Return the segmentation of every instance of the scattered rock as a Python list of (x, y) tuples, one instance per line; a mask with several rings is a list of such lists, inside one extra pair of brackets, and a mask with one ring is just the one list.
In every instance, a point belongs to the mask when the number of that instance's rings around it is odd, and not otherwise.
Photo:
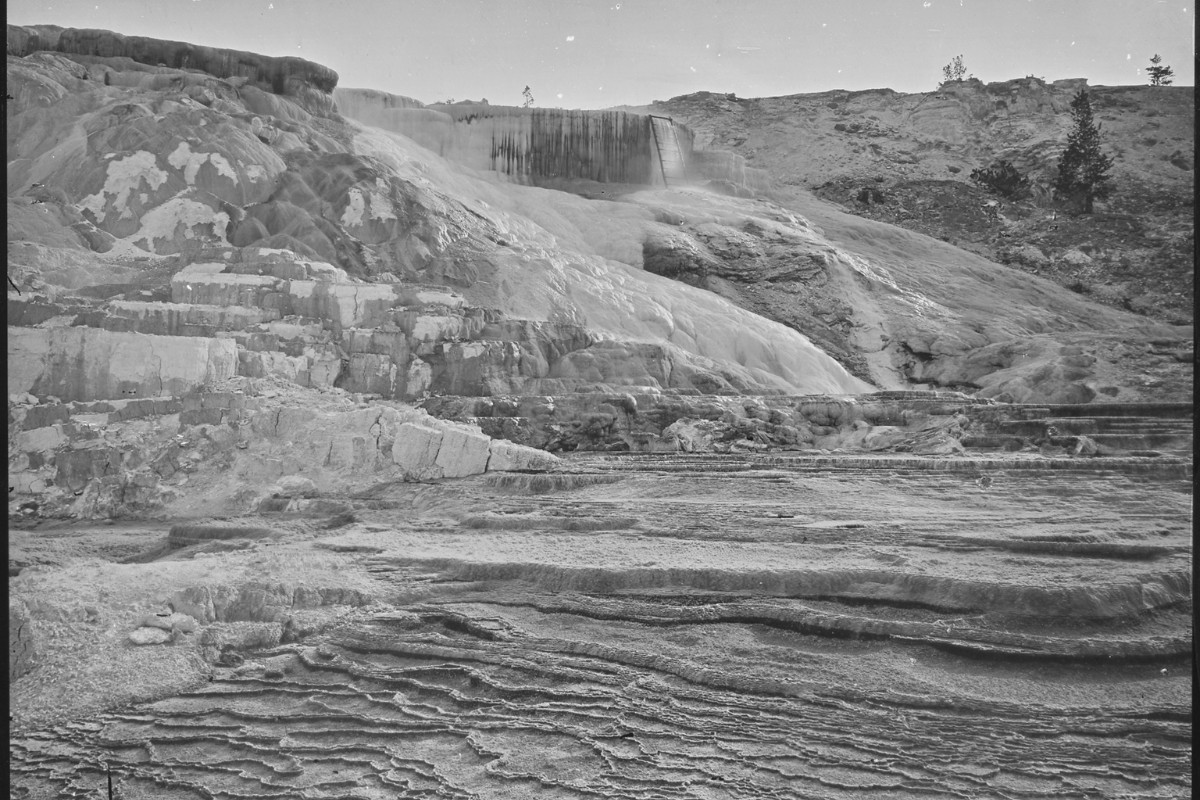
[(296, 475), (282, 477), (269, 491), (275, 496), (281, 498), (310, 498), (316, 496), (317, 489), (313, 481), (307, 477)]
[(172, 640), (172, 634), (169, 629), (165, 630), (160, 627), (139, 627), (130, 633), (128, 637), (129, 641), (136, 645), (150, 645), (163, 644)]
[(148, 614), (143, 617), (139, 625), (142, 627), (151, 627), (158, 628), (169, 631), (173, 628), (171, 622), (172, 612), (159, 612)]
[(1070, 249), (1059, 255), (1058, 260), (1073, 266), (1084, 266), (1093, 263), (1093, 259), (1078, 249)]
[(244, 664), (245, 659), (242, 655), (232, 648), (228, 646), (222, 650), (216, 660), (217, 665), (225, 667), (239, 667)]
[(729, 429), (728, 425), (708, 420), (680, 419), (663, 430), (662, 437), (663, 441), (674, 446), (678, 450), (684, 452), (712, 452), (714, 442), (720, 440)]
[(549, 471), (561, 462), (557, 457), (544, 451), (496, 438), (490, 442), (490, 454), (487, 464), (487, 472), (505, 471)]

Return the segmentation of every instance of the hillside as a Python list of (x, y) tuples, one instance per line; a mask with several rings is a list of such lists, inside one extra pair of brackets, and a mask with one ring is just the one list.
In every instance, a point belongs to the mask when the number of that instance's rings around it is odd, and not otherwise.
[[(331, 381), (342, 388), (408, 400), (423, 393), (533, 392), (644, 385), (721, 392), (846, 392), (929, 384), (1018, 400), (1177, 399), (1189, 380), (1170, 365), (1190, 333), (1113, 311), (960, 250), (886, 226), (869, 231), (823, 204), (795, 199), (800, 215), (774, 204), (687, 190), (616, 192), (608, 202), (508, 183), (439, 158), (401, 136), (352, 123), (331, 111), (330, 96), (294, 78), (292, 93), (277, 94), (198, 72), (89, 56), (42, 52), (10, 61), (9, 144), (9, 275), (24, 292), (15, 300), (30, 320), (68, 319), (62, 300), (96, 284), (109, 287), (64, 305), (99, 306), (88, 325), (149, 333), (176, 333), (146, 318), (163, 314), (162, 304), (261, 304), (276, 290), (261, 281), (254, 295), (234, 273), (271, 273), (280, 282), (289, 268), (268, 262), (329, 263), (334, 293), (376, 298), (377, 308), (340, 316), (326, 333), (253, 335), (218, 324), (216, 334), (239, 341), (239, 362), (280, 364), (308, 353), (284, 375), (333, 369)], [(427, 309), (394, 299), (396, 281), (451, 289), (459, 298)], [(382, 345), (379, 334), (350, 336), (386, 323), (387, 305), (408, 304), (407, 345)], [(314, 316), (305, 304), (294, 302), (256, 323), (266, 333), (293, 314)], [(1121, 361), (1129, 347), (1145, 354), (1135, 366)], [(215, 260), (234, 265), (221, 272), (198, 266)], [(184, 269), (207, 277), (172, 281)], [(480, 342), (468, 351), (451, 343), (463, 339)], [(21, 368), (36, 383), (39, 366)]]
[[(769, 171), (785, 206), (802, 188), (853, 213), (921, 232), (1075, 290), (1096, 301), (1169, 322), (1189, 324), (1193, 318), (1195, 96), (1189, 87), (1087, 86), (1084, 79), (1047, 82), (1030, 77), (985, 85), (977, 80), (948, 83), (929, 93), (901, 94), (886, 89), (747, 99), (702, 92), (652, 104), (647, 110), (672, 117), (695, 130), (697, 144), (728, 149), (745, 157), (751, 166)], [(1070, 127), (1069, 102), (1080, 88), (1088, 89), (1105, 151), (1114, 157), (1115, 194), (1092, 215), (1068, 216), (1055, 208), (1048, 191)], [(1011, 202), (986, 192), (968, 179), (972, 171), (1006, 159), (1032, 180), (1034, 195), (1027, 201)]]

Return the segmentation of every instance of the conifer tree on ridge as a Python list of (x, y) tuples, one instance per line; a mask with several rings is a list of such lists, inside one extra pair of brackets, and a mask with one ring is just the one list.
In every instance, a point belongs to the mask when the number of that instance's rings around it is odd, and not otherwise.
[(1150, 77), (1150, 86), (1166, 86), (1171, 85), (1172, 81), (1173, 69), (1169, 66), (1160, 66), (1162, 59), (1157, 53), (1150, 59), (1152, 65), (1146, 69)]

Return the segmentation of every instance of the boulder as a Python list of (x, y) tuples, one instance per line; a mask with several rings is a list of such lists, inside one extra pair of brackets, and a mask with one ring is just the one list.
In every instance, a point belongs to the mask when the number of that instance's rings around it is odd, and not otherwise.
[(282, 498), (311, 498), (317, 494), (317, 489), (312, 480), (306, 477), (297, 475), (290, 475), (282, 478), (269, 490), (272, 495)]
[(144, 627), (159, 628), (167, 631), (171, 630), (171, 612), (160, 612), (156, 613), (151, 613), (144, 616), (141, 621), (139, 627)]
[(412, 423), (404, 423), (398, 428), (392, 451), (393, 462), (408, 475), (415, 477), (433, 477), (443, 436), (442, 432), (433, 428)]
[(491, 440), (482, 433), (455, 428), (449, 428), (444, 432), (436, 463), (441, 468), (443, 477), (462, 477), (485, 472), (488, 463)]
[(166, 630), (160, 627), (150, 627), (144, 626), (136, 629), (129, 634), (128, 638), (130, 642), (136, 645), (149, 645), (162, 644), (168, 642), (172, 639), (172, 634), (170, 630)]
[(728, 424), (705, 420), (681, 419), (664, 429), (662, 436), (663, 440), (674, 445), (675, 449), (684, 452), (712, 452), (714, 441), (719, 441), (729, 428)]
[(143, 628), (156, 628), (170, 632), (194, 633), (199, 625), (194, 618), (187, 614), (175, 612), (158, 612), (148, 614), (141, 620), (139, 630)]
[(548, 471), (554, 469), (560, 462), (558, 458), (541, 450), (500, 439), (491, 440), (489, 458), (487, 462), (487, 471), (527, 471), (531, 470)]

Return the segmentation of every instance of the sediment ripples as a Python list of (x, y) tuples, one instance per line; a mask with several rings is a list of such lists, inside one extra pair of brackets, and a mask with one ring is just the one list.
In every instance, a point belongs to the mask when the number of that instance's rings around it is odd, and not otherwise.
[[(321, 536), (317, 546), (355, 554), (390, 606), (306, 640), (252, 653), (192, 691), (43, 730), (19, 733), (10, 741), (10, 794), (15, 798), (103, 797), (109, 768), (121, 798), (610, 798), (655, 800), (731, 798), (1162, 798), (1187, 796), (1191, 786), (1190, 616), (1191, 608), (1190, 481), (1182, 474), (1148, 476), (1138, 469), (993, 470), (983, 462), (953, 470), (874, 461), (865, 468), (689, 457), (673, 459), (612, 458), (602, 476), (539, 482), (479, 478), (441, 487), (396, 486), (382, 491), (361, 525)], [(579, 459), (580, 474), (596, 474), (600, 457)]]
[(778, 665), (735, 663), (701, 645), (686, 659), (629, 647), (530, 634), (510, 628), (486, 638), (441, 626), (384, 619), (341, 632), (320, 646), (294, 646), (265, 653), (266, 668), (222, 671), (207, 685), (192, 693), (14, 740), (13, 786), (44, 782), (58, 787), (62, 797), (96, 797), (109, 764), (124, 797), (382, 798), (387, 797), (711, 798), (988, 797), (1173, 797), (1187, 792), (1190, 752), (1187, 720), (1146, 714), (1115, 718), (1103, 712), (961, 698), (907, 696), (884, 688), (817, 681), (790, 682)]

